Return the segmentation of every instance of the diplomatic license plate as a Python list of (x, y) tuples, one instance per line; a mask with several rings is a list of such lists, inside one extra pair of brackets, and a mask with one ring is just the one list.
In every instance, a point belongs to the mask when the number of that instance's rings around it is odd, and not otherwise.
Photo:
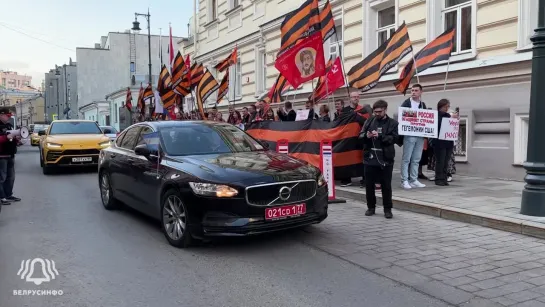
[(281, 219), (303, 215), (306, 213), (306, 204), (297, 204), (277, 207), (269, 208), (265, 208), (265, 220), (272, 220)]
[(72, 157), (72, 162), (92, 162), (92, 157), (74, 157), (73, 159)]

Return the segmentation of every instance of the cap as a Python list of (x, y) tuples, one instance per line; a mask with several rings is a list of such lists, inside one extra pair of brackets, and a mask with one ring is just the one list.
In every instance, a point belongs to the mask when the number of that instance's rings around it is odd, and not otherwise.
[(9, 109), (7, 108), (0, 108), (0, 115), (5, 115), (12, 116), (12, 115)]

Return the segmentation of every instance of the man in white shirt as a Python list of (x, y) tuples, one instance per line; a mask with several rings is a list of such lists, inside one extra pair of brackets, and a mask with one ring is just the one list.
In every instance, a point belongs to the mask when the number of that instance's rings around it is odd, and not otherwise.
[[(422, 188), (426, 186), (418, 181), (418, 171), (419, 165), (422, 155), (424, 143), (424, 138), (415, 136), (403, 136), (403, 151), (401, 169), (402, 188), (406, 189), (417, 188)], [(410, 108), (414, 110), (423, 109), (427, 108), (424, 102), (421, 101), (422, 87), (420, 84), (414, 84), (411, 89), (411, 97), (402, 103), (401, 107)]]

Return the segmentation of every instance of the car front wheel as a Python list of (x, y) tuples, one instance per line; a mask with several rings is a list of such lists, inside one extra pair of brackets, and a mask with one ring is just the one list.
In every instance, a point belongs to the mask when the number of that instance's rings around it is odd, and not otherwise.
[(162, 197), (161, 214), (162, 227), (166, 238), (170, 244), (176, 247), (183, 248), (191, 246), (193, 242), (193, 239), (188, 228), (188, 214), (186, 206), (184, 204), (178, 191), (171, 189), (166, 192)]
[(105, 171), (102, 171), (100, 174), (99, 180), (101, 197), (102, 203), (105, 209), (109, 210), (113, 210), (118, 208), (119, 206), (117, 201), (113, 196), (111, 183), (109, 174)]

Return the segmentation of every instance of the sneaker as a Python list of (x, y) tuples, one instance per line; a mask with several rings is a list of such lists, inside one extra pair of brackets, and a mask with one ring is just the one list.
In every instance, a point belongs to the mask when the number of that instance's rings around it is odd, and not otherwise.
[(5, 198), (4, 198), (0, 200), (0, 204), (3, 205), (11, 205), (11, 202), (9, 201)]
[(448, 176), (447, 178), (447, 182), (451, 182), (453, 178), (451, 177), (453, 176)]
[(410, 183), (410, 185), (411, 187), (416, 188), (422, 188), (426, 187), (426, 185), (421, 183), (417, 180), (416, 180)]
[(404, 181), (401, 185), (402, 188), (405, 189), (410, 189), (412, 188), (408, 181)]
[(391, 210), (387, 210), (389, 211), (385, 211), (384, 214), (385, 218), (387, 219), (391, 219), (393, 218), (393, 214), (392, 214)]
[(341, 187), (347, 187), (352, 185), (352, 182), (348, 182), (344, 183), (341, 183)]
[(365, 212), (365, 216), (371, 216), (375, 214), (375, 209), (369, 209)]
[(21, 201), (21, 199), (12, 195), (12, 196), (6, 198), (8, 201), (15, 202)]
[(431, 176), (433, 177), (429, 177), (428, 180), (431, 181), (435, 181), (435, 176)]

